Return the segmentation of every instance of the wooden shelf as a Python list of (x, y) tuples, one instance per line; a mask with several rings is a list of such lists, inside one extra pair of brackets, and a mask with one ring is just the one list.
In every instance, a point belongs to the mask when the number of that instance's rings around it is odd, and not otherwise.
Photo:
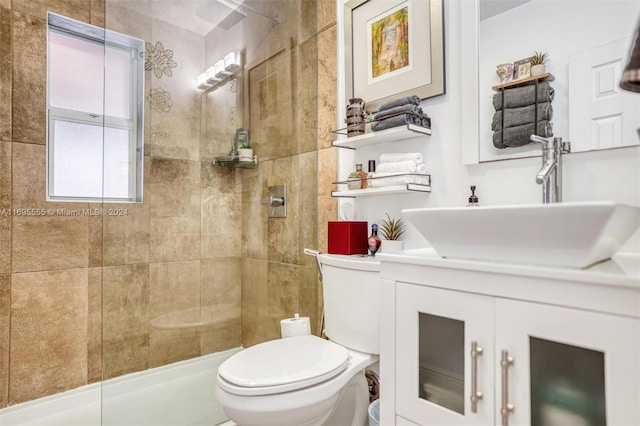
[(343, 138), (332, 141), (332, 145), (336, 147), (343, 148), (354, 149), (383, 143), (416, 138), (426, 135), (431, 135), (431, 129), (413, 124), (408, 124), (405, 126), (400, 126), (380, 131), (367, 133), (363, 135)]
[(540, 81), (552, 81), (556, 78), (552, 74), (548, 73), (545, 73), (538, 76), (519, 79), (491, 87), (493, 91), (498, 91), (502, 89), (516, 87), (526, 85), (537, 80)]

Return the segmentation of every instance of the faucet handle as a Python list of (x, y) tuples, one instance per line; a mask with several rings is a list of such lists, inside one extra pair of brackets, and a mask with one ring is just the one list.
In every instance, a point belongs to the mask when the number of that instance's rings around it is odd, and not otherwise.
[(543, 145), (543, 147), (547, 145), (550, 141), (547, 139), (537, 135), (534, 134), (530, 136), (530, 140), (533, 142), (539, 143)]
[(561, 145), (561, 149), (563, 154), (566, 153), (571, 153), (571, 142), (569, 141), (563, 141)]

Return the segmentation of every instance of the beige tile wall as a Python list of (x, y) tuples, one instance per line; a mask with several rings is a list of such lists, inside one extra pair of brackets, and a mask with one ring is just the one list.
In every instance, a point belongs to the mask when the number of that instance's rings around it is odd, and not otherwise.
[[(105, 206), (127, 209), (126, 217), (100, 217), (49, 215), (40, 218), (0, 215), (0, 408), (108, 378), (192, 357), (279, 337), (279, 320), (296, 312), (311, 316), (315, 333), (319, 326), (321, 292), (314, 260), (301, 254), (304, 246), (326, 250), (326, 221), (335, 217), (336, 203), (329, 195), (335, 174), (336, 154), (329, 144), (335, 121), (335, 8), (332, 0), (264, 1), (265, 10), (281, 15), (280, 26), (253, 14), (243, 22), (248, 35), (247, 62), (255, 65), (236, 86), (207, 95), (193, 89), (193, 79), (207, 64), (195, 34), (149, 18), (142, 1), (134, 12), (123, 10), (108, 0), (0, 0), (0, 210), (15, 208), (77, 209), (88, 204), (44, 203), (46, 24), (46, 10), (136, 35), (153, 44), (161, 40), (179, 64), (172, 77), (147, 74), (147, 91), (159, 88), (171, 93), (172, 109), (169, 113), (154, 111), (145, 103), (145, 203)], [(260, 164), (256, 169), (235, 170), (211, 166), (212, 157), (228, 152), (236, 126), (248, 125)], [(269, 185), (288, 184), (288, 218), (268, 220), (265, 206), (259, 203)], [(153, 326), (164, 316), (196, 309), (201, 313), (201, 326), (169, 329)], [(243, 99), (261, 108), (241, 110), (230, 120), (230, 109)]]

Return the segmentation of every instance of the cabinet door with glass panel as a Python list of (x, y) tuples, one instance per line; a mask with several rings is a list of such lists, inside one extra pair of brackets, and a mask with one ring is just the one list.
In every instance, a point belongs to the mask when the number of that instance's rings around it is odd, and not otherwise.
[(431, 425), (494, 424), (493, 382), (494, 378), (493, 347), (494, 325), (493, 321), (494, 301), (492, 297), (403, 283), (397, 283), (396, 333), (396, 409), (398, 414), (418, 424)]
[(496, 355), (501, 358), (496, 382), (496, 423), (506, 425), (623, 425), (640, 424), (640, 320), (535, 303), (496, 299)]

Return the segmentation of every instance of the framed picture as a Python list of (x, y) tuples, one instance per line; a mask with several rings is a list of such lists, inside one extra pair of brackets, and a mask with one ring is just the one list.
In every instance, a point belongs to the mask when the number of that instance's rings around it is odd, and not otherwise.
[(514, 80), (531, 77), (531, 63), (532, 57), (528, 58), (522, 59), (514, 62), (514, 74), (513, 78)]
[(423, 99), (445, 94), (444, 67), (443, 0), (350, 0), (345, 2), (345, 37), (346, 99), (361, 98), (365, 100), (369, 111), (376, 111), (381, 104), (394, 99), (412, 95), (416, 95)]

